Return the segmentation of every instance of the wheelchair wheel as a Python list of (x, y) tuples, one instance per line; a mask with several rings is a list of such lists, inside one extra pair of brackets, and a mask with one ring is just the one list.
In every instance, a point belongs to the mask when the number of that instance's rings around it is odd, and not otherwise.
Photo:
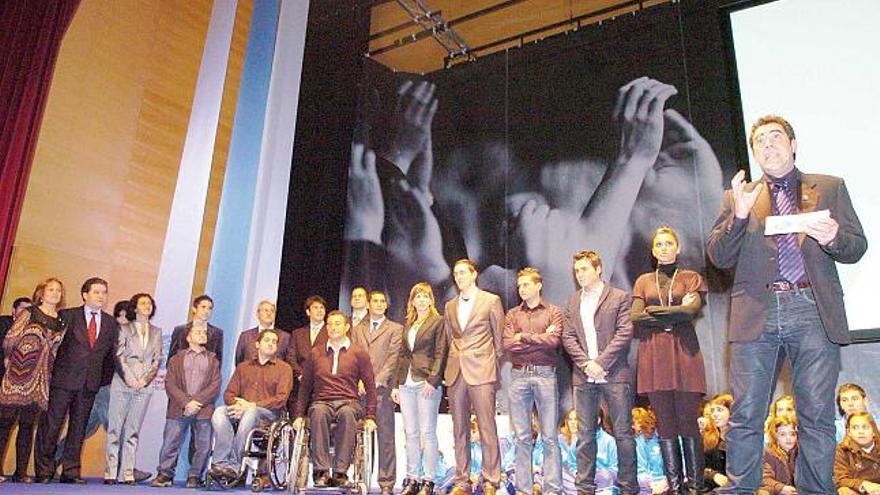
[(268, 433), (267, 452), (267, 467), (270, 481), (274, 489), (278, 490), (282, 490), (286, 489), (288, 480), (288, 473), (291, 466), (291, 456), (293, 449), (293, 429), (291, 424), (286, 421), (274, 422)]
[(290, 437), (292, 445), (290, 459), (291, 468), (289, 468), (286, 482), (291, 493), (297, 494), (304, 490), (307, 484), (307, 480), (309, 463), (309, 437), (307, 428), (302, 428), (298, 430), (291, 429)]
[(355, 480), (354, 487), (359, 495), (368, 495), (372, 473), (373, 451), (374, 444), (373, 439), (373, 435), (362, 429), (358, 433), (358, 440), (356, 444), (355, 459), (354, 457), (355, 467)]

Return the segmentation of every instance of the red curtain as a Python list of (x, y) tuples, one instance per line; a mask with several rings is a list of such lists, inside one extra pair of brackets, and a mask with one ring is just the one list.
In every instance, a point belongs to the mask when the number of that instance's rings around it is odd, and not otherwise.
[(50, 84), (61, 41), (81, 0), (0, 0), (0, 288), (5, 287), (17, 227)]

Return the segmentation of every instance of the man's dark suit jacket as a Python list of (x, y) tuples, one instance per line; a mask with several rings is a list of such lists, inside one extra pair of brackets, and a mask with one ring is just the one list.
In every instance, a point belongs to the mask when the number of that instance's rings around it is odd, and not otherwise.
[(5, 361), (2, 350), (2, 343), (11, 327), (14, 322), (12, 315), (0, 315), (0, 381), (5, 374)]
[(187, 394), (186, 379), (184, 368), (185, 348), (168, 359), (167, 370), (165, 380), (165, 388), (168, 398), (166, 417), (173, 419), (180, 419), (184, 417), (184, 409), (189, 400), (196, 400), (204, 405), (195, 416), (198, 420), (211, 419), (215, 406), (215, 402), (220, 392), (221, 379), (220, 364), (213, 352), (206, 350), (209, 363), (209, 371), (202, 384), (201, 390), (192, 395)]
[[(293, 369), (294, 378), (302, 375), (302, 366), (310, 354), (314, 347), (326, 346), (328, 337), (325, 323), (317, 336), (313, 347), (310, 337), (310, 326), (308, 325), (294, 330), (291, 334), (290, 346), (288, 349), (287, 361)], [(299, 382), (294, 381), (294, 387)]]
[[(256, 343), (260, 331), (259, 326), (240, 332), (236, 346), (234, 358), (234, 367), (245, 361), (251, 360), (257, 357)], [(278, 335), (276, 358), (286, 360), (290, 344), (290, 333), (278, 328), (274, 328)]]
[[(710, 234), (708, 242), (708, 256), (718, 268), (735, 268), (735, 277), (732, 289), (728, 338), (731, 342), (750, 341), (758, 338), (763, 331), (767, 317), (768, 285), (775, 281), (777, 273), (777, 249), (774, 237), (764, 235), (765, 218), (771, 214), (771, 196), (766, 183), (748, 217), (739, 221), (735, 218), (731, 191), (725, 192), (720, 213)], [(844, 307), (843, 294), (835, 263), (856, 263), (867, 250), (867, 241), (842, 179), (831, 176), (798, 172), (800, 185), (799, 212), (803, 213), (828, 209), (839, 225), (838, 235), (828, 246), (820, 246), (816, 240), (803, 234), (799, 234), (799, 242), (819, 313), (829, 340), (839, 344), (850, 344), (850, 336)], [(746, 184), (746, 191), (752, 191), (763, 179)]]
[[(191, 321), (183, 325), (176, 326), (173, 330), (169, 346), (168, 357), (175, 356), (179, 350), (189, 348), (189, 343), (185, 340), (193, 323)], [(223, 348), (223, 330), (208, 323), (207, 326), (207, 341), (205, 348), (215, 354), (218, 361), (222, 364)]]
[(109, 384), (115, 370), (115, 361), (118, 337), (118, 325), (114, 318), (106, 312), (101, 311), (101, 325), (94, 349), (89, 346), (88, 327), (83, 306), (59, 311), (59, 316), (67, 324), (67, 330), (58, 350), (53, 369), (51, 386), (66, 390), (75, 391), (83, 390), (96, 393), (101, 386)]
[[(598, 354), (594, 361), (607, 372), (606, 379), (609, 383), (631, 382), (632, 378), (632, 371), (628, 363), (628, 356), (633, 335), (633, 328), (631, 320), (631, 298), (626, 292), (605, 284), (598, 303), (594, 318), (594, 324), (597, 335)], [(571, 356), (573, 363), (573, 384), (577, 386), (586, 382), (588, 378), (583, 369), (590, 359), (587, 350), (587, 343), (580, 311), (581, 291), (578, 291), (567, 300), (564, 312), (564, 327), (562, 335), (562, 342), (565, 350)]]
[(413, 348), (410, 348), (408, 338), (409, 330), (412, 325), (407, 324), (404, 329), (402, 342), (393, 387), (396, 388), (405, 383), (407, 378), (407, 372), (411, 373), (414, 381), (426, 381), (436, 388), (441, 384), (446, 363), (449, 343), (445, 331), (443, 315), (430, 315), (416, 332)]

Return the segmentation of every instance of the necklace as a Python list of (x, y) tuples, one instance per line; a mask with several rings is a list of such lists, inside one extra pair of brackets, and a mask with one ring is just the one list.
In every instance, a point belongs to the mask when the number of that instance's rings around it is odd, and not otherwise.
[[(673, 298), (673, 287), (677, 273), (678, 269), (676, 268), (672, 275), (668, 288), (667, 293), (667, 302), (665, 305), (662, 297), (662, 293), (659, 282), (659, 268), (655, 270), (655, 283), (661, 307), (668, 306), (672, 306)], [(672, 332), (672, 327), (663, 328), (665, 332)]]

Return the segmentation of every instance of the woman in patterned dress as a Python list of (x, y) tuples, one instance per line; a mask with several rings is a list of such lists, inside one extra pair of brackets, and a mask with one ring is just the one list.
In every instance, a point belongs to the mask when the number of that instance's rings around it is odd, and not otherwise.
[(40, 414), (47, 410), (51, 375), (55, 357), (65, 332), (65, 326), (56, 311), (64, 307), (64, 290), (62, 282), (55, 277), (49, 278), (37, 285), (33, 297), (34, 305), (18, 317), (3, 342), (6, 365), (6, 372), (0, 384), (0, 452), (4, 452), (12, 429), (17, 422), (19, 427), (16, 443), (16, 471), (11, 478), (12, 482), (32, 483), (34, 478), (27, 476), (26, 471), (32, 450), (35, 430)]

